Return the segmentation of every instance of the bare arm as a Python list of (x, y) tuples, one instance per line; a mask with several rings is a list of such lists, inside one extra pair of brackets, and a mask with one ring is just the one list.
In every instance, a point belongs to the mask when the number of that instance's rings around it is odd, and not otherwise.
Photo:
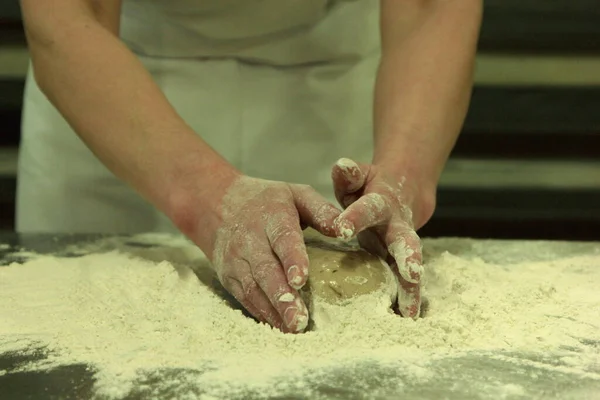
[(482, 0), (381, 0), (382, 57), (376, 83), (374, 110), (374, 131), (375, 147), (373, 163), (368, 166), (343, 158), (333, 167), (332, 175), (337, 199), (346, 209), (334, 222), (337, 236), (348, 239), (357, 235), (361, 245), (388, 261), (399, 280), (398, 311), (405, 317), (417, 318), (420, 314), (421, 296), (422, 256), (420, 239), (415, 231), (425, 224), (434, 212), (437, 181), (463, 123), (471, 92), (473, 62), (481, 17)]
[[(201, 180), (207, 194), (194, 193), (195, 199), (202, 201), (193, 207), (215, 208), (211, 202), (222, 185), (230, 183), (236, 172), (194, 132), (176, 113), (141, 63), (118, 38), (121, 0), (21, 0), (22, 8), (36, 79), (41, 89), (87, 145), (104, 164), (119, 177), (129, 183), (150, 201), (174, 220), (185, 231), (190, 206), (185, 182), (191, 179)], [(217, 221), (210, 221), (214, 216), (204, 215), (209, 221), (203, 221), (206, 227), (216, 225)], [(205, 250), (213, 245), (204, 243)], [(207, 242), (208, 238), (201, 238), (199, 242)]]
[(382, 59), (377, 79), (375, 109), (375, 147), (374, 164), (382, 166), (399, 180), (406, 178), (406, 189), (412, 191), (414, 224), (417, 229), (431, 217), (435, 203), (435, 190), (443, 167), (461, 129), (470, 98), (474, 59), (482, 13), (482, 0), (381, 0)]
[(211, 260), (221, 282), (244, 307), (257, 318), (287, 332), (302, 332), (308, 324), (308, 310), (297, 291), (307, 280), (308, 260), (301, 231), (302, 224), (311, 226), (325, 234), (333, 235), (332, 224), (339, 211), (309, 187), (255, 179), (239, 174), (194, 133), (177, 114), (138, 60), (117, 38), (121, 0), (21, 0), (36, 78), (40, 87), (96, 156), (118, 176), (128, 182), (172, 219), (181, 231), (197, 244)]

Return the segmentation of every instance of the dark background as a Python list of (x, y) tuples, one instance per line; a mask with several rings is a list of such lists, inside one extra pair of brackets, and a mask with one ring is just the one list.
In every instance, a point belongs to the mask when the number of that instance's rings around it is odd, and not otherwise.
[[(440, 183), (437, 209), (433, 219), (420, 233), (425, 236), (456, 236), (600, 240), (600, 7), (597, 0), (486, 0), (484, 22), (480, 41), (476, 79), (472, 103), (463, 131)], [(0, 230), (13, 230), (16, 151), (19, 139), (21, 104), (25, 70), (18, 74), (1, 72), (10, 62), (10, 54), (25, 48), (17, 0), (0, 0)]]

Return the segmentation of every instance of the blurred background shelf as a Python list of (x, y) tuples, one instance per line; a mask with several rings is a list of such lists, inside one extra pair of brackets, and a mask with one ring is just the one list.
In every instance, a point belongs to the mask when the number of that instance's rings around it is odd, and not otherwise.
[(600, 51), (600, 10), (597, 0), (484, 0), (484, 21), (481, 32), (480, 49), (490, 52), (527, 53), (564, 53), (575, 54), (589, 53), (597, 55)]
[[(544, 53), (577, 54), (600, 54), (600, 10), (597, 0), (484, 0), (484, 16), (479, 47), (482, 52), (539, 54)], [(0, 24), (10, 25), (18, 25), (21, 19), (18, 0), (0, 0)], [(17, 28), (11, 35), (23, 37)], [(2, 34), (5, 38), (10, 33)]]

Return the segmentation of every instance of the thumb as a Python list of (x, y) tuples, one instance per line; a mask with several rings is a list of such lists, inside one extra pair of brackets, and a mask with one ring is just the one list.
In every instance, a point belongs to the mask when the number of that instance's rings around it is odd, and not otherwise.
[(333, 181), (335, 196), (341, 206), (345, 208), (347, 207), (359, 198), (369, 172), (369, 167), (365, 165), (362, 165), (348, 158), (340, 158), (332, 168), (331, 176)]

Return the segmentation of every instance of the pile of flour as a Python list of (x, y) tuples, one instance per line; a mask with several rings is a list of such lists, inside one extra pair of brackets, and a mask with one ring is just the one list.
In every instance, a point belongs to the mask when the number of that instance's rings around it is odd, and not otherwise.
[[(549, 351), (564, 347), (583, 350), (581, 338), (600, 340), (600, 253), (545, 261), (521, 263), (486, 262), (476, 256), (453, 256), (452, 241), (430, 241), (432, 249), (446, 248), (450, 251), (426, 251), (425, 294), (430, 303), (426, 317), (415, 321), (390, 314), (380, 296), (363, 296), (346, 306), (335, 309), (336, 321), (326, 329), (299, 335), (287, 335), (255, 322), (233, 307), (218, 289), (204, 257), (195, 247), (181, 238), (154, 235), (139, 239), (163, 244), (158, 247), (122, 247), (114, 251), (115, 243), (107, 242), (93, 249), (100, 253), (75, 257), (36, 256), (24, 263), (0, 267), (0, 354), (11, 351), (25, 352), (44, 347), (48, 358), (22, 366), (21, 370), (46, 370), (63, 365), (87, 363), (96, 371), (95, 393), (106, 398), (119, 398), (128, 394), (142, 380), (161, 370), (190, 370), (202, 373), (183, 375), (162, 384), (176, 387), (190, 398), (202, 387), (203, 398), (231, 398), (253, 392), (268, 396), (277, 394), (279, 384), (292, 385), (300, 392), (310, 396), (312, 384), (320, 376), (326, 378), (328, 371), (360, 365), (397, 365), (407, 380), (432, 379), (428, 364), (434, 359), (473, 350)], [(597, 353), (577, 360), (572, 369), (583, 371), (587, 363), (599, 363)]]

